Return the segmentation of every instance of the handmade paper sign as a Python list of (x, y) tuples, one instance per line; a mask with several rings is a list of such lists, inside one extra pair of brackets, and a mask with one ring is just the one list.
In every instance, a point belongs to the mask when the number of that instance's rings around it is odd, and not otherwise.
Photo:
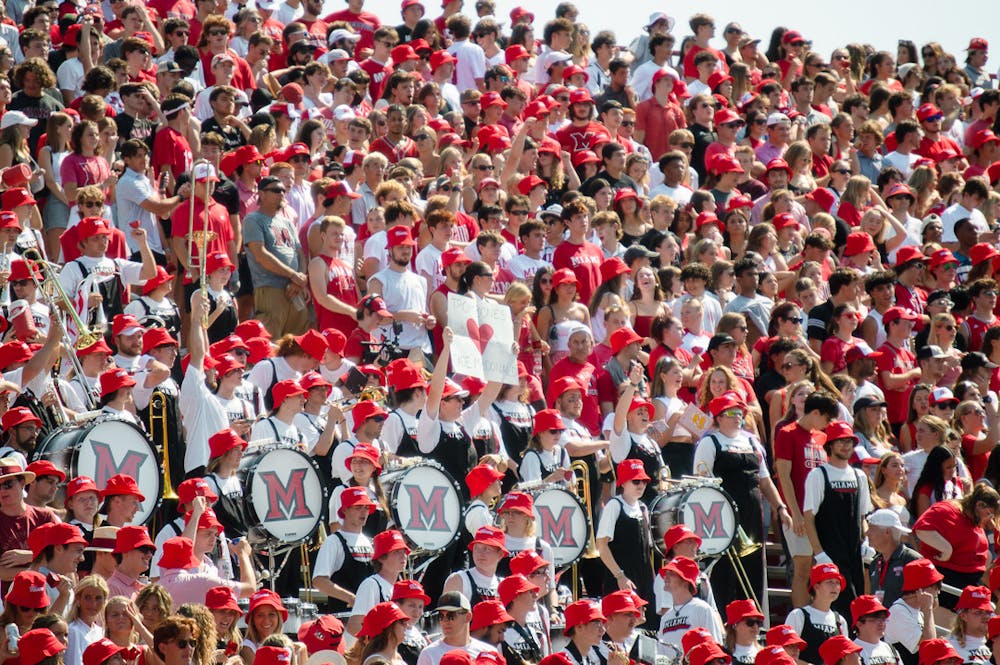
[(514, 384), (518, 382), (516, 358), (513, 352), (513, 325), (509, 307), (490, 300), (481, 300), (450, 293), (448, 297), (448, 326), (455, 332), (451, 348), (451, 359), (453, 372), (506, 384)]

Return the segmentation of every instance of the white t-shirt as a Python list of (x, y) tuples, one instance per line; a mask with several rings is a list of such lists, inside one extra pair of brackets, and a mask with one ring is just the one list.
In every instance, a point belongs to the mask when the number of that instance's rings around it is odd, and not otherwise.
[(415, 439), (417, 435), (417, 417), (412, 415), (401, 409), (397, 408), (389, 413), (383, 424), (380, 439), (386, 451), (396, 454), (404, 434), (408, 434)]
[[(379, 603), (390, 601), (393, 593), (393, 583), (387, 580), (378, 574), (373, 574), (362, 581), (358, 588), (352, 612), (352, 616), (364, 616), (373, 607)], [(327, 538), (331, 540), (336, 538)]]
[(189, 472), (200, 466), (206, 465), (209, 460), (208, 437), (230, 426), (229, 420), (223, 407), (206, 385), (204, 372), (191, 365), (187, 370), (180, 390), (179, 405), (186, 434), (185, 471)]
[(896, 653), (886, 642), (882, 641), (873, 644), (857, 638), (853, 642), (862, 648), (860, 655), (862, 665), (897, 665), (897, 660)]
[(769, 472), (765, 461), (765, 453), (760, 443), (753, 437), (743, 432), (732, 438), (725, 435), (720, 432), (712, 432), (702, 437), (696, 445), (694, 460), (694, 470), (696, 474), (711, 476), (715, 475), (713, 471), (717, 451), (713, 438), (717, 440), (723, 452), (744, 453), (754, 452), (757, 456), (759, 463), (758, 479), (769, 478)]
[(445, 280), (442, 258), (443, 252), (432, 244), (427, 244), (417, 255), (415, 261), (415, 269), (420, 275), (429, 281), (429, 290), (432, 291), (442, 284)]
[(489, 577), (485, 576), (474, 567), (455, 572), (448, 579), (457, 575), (461, 583), (462, 587), (461, 592), (467, 598), (473, 598), (473, 589), (472, 584), (474, 583), (479, 595), (484, 598), (499, 598), (498, 588), (501, 578), (495, 574)]
[(84, 68), (82, 63), (78, 57), (73, 57), (66, 60), (58, 67), (57, 74), (57, 84), (59, 89), (71, 91), (73, 100), (83, 94), (82, 86), (84, 78)]
[(506, 266), (507, 270), (511, 272), (517, 280), (521, 281), (530, 286), (533, 284), (534, 277), (537, 272), (542, 269), (551, 267), (551, 264), (541, 258), (536, 259), (530, 257), (525, 254), (518, 254), (509, 260)]
[(447, 49), (449, 53), (455, 56), (457, 60), (455, 67), (455, 85), (459, 90), (478, 89), (476, 79), (485, 79), (486, 63), (485, 54), (481, 47), (467, 39), (460, 41), (456, 41)]
[(304, 445), (304, 439), (295, 424), (287, 424), (276, 417), (272, 416), (254, 423), (248, 440), (252, 444), (259, 442), (276, 442), (284, 445), (295, 446)]
[(801, 634), (804, 626), (804, 613), (808, 613), (810, 623), (816, 628), (829, 636), (840, 634), (848, 638), (848, 626), (845, 619), (833, 610), (823, 612), (809, 605), (803, 607), (792, 610), (786, 618), (785, 623), (793, 627), (797, 634)]
[(72, 297), (76, 296), (79, 286), (84, 277), (80, 268), (81, 263), (91, 274), (97, 266), (115, 271), (126, 285), (140, 285), (144, 280), (140, 279), (143, 264), (119, 258), (113, 259), (106, 257), (92, 257), (82, 256), (77, 259), (66, 263), (59, 275), (59, 281), (66, 293)]
[[(354, 450), (355, 445), (360, 441), (353, 437), (345, 441), (340, 442), (334, 449), (331, 460), (332, 473), (335, 479), (338, 479), (345, 485), (349, 484), (353, 476), (351, 471), (346, 464), (346, 460), (350, 457)], [(381, 444), (377, 438), (370, 443), (381, 451)]]
[(613, 463), (616, 465), (627, 458), (633, 441), (640, 449), (655, 456), (660, 456), (659, 447), (645, 433), (639, 434), (630, 433), (626, 426), (620, 434), (614, 432), (612, 427), (609, 438), (610, 452)]
[(917, 654), (925, 620), (920, 610), (912, 607), (901, 598), (895, 601), (890, 607), (890, 612), (884, 636), (884, 641), (890, 644), (900, 644), (912, 653)]
[(68, 625), (68, 639), (64, 661), (66, 665), (82, 665), (83, 653), (89, 645), (104, 637), (103, 627), (98, 623), (90, 627), (78, 618)]
[(453, 646), (446, 644), (440, 639), (433, 641), (421, 651), (416, 665), (435, 665), (440, 662), (442, 656), (447, 653), (456, 649), (460, 649), (469, 653), (473, 660), (481, 653), (486, 651), (497, 652), (497, 649), (490, 645), (474, 638), (470, 638), (469, 643), (463, 647), (459, 646)]
[(833, 466), (828, 463), (824, 463), (819, 467), (812, 469), (806, 477), (804, 494), (803, 507), (804, 512), (812, 511), (815, 515), (824, 499), (826, 483), (823, 473), (825, 471), (832, 487), (837, 488), (858, 488), (858, 500), (859, 518), (870, 513), (873, 509), (870, 496), (868, 483), (862, 473), (849, 466), (842, 469)]
[(610, 499), (601, 512), (597, 532), (594, 538), (607, 538), (609, 542), (613, 540), (618, 518), (623, 513), (630, 518), (635, 519), (643, 515), (643, 505), (640, 500), (632, 504), (627, 503), (620, 495), (611, 500)]
[(680, 645), (683, 634), (693, 628), (701, 627), (709, 631), (717, 642), (722, 642), (725, 634), (719, 614), (704, 601), (694, 596), (687, 602), (682, 605), (673, 607), (663, 614), (660, 624), (658, 639), (662, 643)]
[(951, 645), (958, 653), (964, 663), (976, 662), (989, 663), (992, 655), (990, 646), (987, 642), (985, 637), (977, 637), (965, 636), (965, 645), (961, 646), (958, 641), (954, 636), (948, 636), (948, 641)]
[[(347, 556), (351, 556), (350, 553), (345, 552), (340, 538), (332, 535), (327, 537), (317, 554), (316, 562), (313, 568), (313, 576), (332, 577), (343, 565)], [(356, 553), (367, 553), (370, 558), (374, 551), (371, 540), (362, 533), (354, 533), (341, 530), (337, 533), (342, 535), (349, 548)]]
[(571, 459), (565, 449), (557, 444), (552, 450), (539, 450), (530, 448), (526, 450), (518, 470), (521, 480), (525, 482), (542, 480), (545, 475), (544, 468), (570, 468)]
[(941, 215), (943, 229), (942, 238), (942, 242), (957, 242), (957, 237), (954, 230), (955, 224), (962, 219), (968, 218), (981, 235), (989, 231), (989, 227), (983, 214), (979, 209), (970, 210), (961, 205), (961, 203), (955, 203), (944, 211)]

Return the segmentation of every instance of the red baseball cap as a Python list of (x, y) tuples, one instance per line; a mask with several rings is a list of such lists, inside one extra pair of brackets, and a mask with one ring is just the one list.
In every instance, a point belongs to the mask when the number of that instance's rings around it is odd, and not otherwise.
[(411, 228), (404, 226), (394, 226), (386, 230), (387, 244), (387, 248), (391, 249), (400, 246), (406, 246), (415, 247), (417, 244), (413, 237)]

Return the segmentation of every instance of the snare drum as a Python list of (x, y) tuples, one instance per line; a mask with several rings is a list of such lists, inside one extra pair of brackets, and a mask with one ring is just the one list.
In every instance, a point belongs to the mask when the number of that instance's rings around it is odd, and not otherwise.
[(570, 565), (582, 557), (588, 544), (590, 526), (585, 507), (576, 495), (562, 487), (553, 486), (529, 492), (533, 497), (536, 531), (536, 535), (551, 546), (552, 552), (552, 562), (556, 568)]
[(83, 423), (64, 426), (50, 433), (35, 450), (32, 461), (47, 460), (66, 472), (68, 478), (84, 475), (93, 478), (98, 488), (104, 488), (109, 478), (118, 474), (125, 474), (135, 479), (140, 490), (145, 498), (133, 520), (135, 525), (148, 524), (160, 503), (163, 489), (163, 473), (160, 455), (153, 443), (138, 427), (130, 422), (114, 418), (102, 418)]
[(290, 597), (286, 597), (281, 600), (282, 604), (288, 612), (288, 617), (284, 623), (282, 632), (288, 634), (297, 635), (298, 630), (303, 622), (301, 608), (301, 603), (298, 598)]
[(262, 446), (257, 449), (251, 448), (244, 454), (238, 473), (242, 480), (248, 520), (248, 537), (253, 544), (267, 543), (294, 544), (303, 542), (312, 536), (321, 522), (322, 510), (327, 501), (327, 490), (321, 479), (317, 465), (308, 455), (293, 448)]
[(380, 480), (389, 499), (392, 518), (396, 525), (424, 556), (441, 553), (459, 537), (464, 508), (460, 487), (441, 465), (431, 460), (425, 460), (419, 464), (382, 474)]
[(672, 526), (683, 523), (703, 540), (699, 552), (709, 555), (720, 555), (733, 544), (738, 528), (736, 507), (731, 497), (723, 490), (713, 484), (679, 489), (660, 494), (650, 503), (651, 524), (654, 546), (665, 555), (663, 539), (665, 533)]

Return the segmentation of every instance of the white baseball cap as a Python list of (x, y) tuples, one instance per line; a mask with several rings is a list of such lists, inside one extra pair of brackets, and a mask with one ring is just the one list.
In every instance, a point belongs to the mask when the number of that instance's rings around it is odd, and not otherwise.
[(20, 111), (13, 110), (5, 112), (0, 121), (0, 130), (19, 125), (24, 125), (32, 128), (38, 124), (38, 120), (29, 118), (27, 115)]
[(903, 534), (907, 534), (911, 533), (911, 529), (903, 526), (897, 513), (890, 509), (880, 509), (875, 511), (867, 517), (868, 526), (877, 526), (891, 528)]

